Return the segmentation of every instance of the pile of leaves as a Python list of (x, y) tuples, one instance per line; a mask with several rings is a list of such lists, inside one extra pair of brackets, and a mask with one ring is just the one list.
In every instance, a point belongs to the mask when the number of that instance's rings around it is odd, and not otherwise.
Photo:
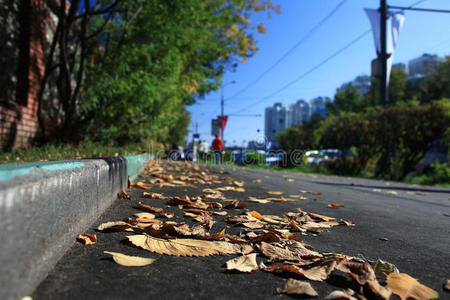
[[(322, 281), (347, 282), (345, 290), (336, 290), (324, 299), (389, 299), (393, 293), (404, 299), (434, 299), (438, 297), (437, 293), (406, 274), (402, 273), (392, 264), (379, 260), (374, 264), (364, 259), (337, 253), (324, 253), (304, 242), (299, 235), (318, 234), (324, 230), (337, 226), (355, 226), (354, 222), (303, 211), (299, 208), (293, 212), (287, 212), (281, 216), (261, 214), (254, 210), (246, 210), (247, 203), (227, 198), (223, 192), (245, 192), (244, 183), (203, 170), (196, 164), (153, 161), (145, 170), (146, 182), (130, 182), (130, 187), (149, 190), (155, 185), (161, 187), (180, 187), (191, 188), (200, 185), (211, 186), (202, 190), (202, 194), (194, 197), (167, 196), (160, 193), (143, 191), (143, 197), (151, 199), (152, 205), (140, 202), (136, 208), (142, 211), (121, 220), (104, 223), (97, 228), (99, 232), (116, 231), (131, 232), (127, 238), (130, 244), (144, 250), (165, 255), (202, 257), (214, 255), (238, 255), (225, 263), (225, 270), (235, 272), (255, 273), (260, 271), (270, 273), (284, 273), (291, 278), (286, 281), (283, 287), (276, 289), (280, 293), (303, 295), (313, 297), (319, 295), (308, 281)], [(116, 263), (126, 266), (144, 266), (153, 263), (154, 259), (131, 256), (120, 253), (105, 251), (105, 253), (111, 255)], [(177, 222), (172, 220), (175, 214), (153, 204), (158, 203), (178, 207), (185, 217), (194, 220), (191, 226), (186, 222)], [(219, 218), (232, 226), (229, 233), (226, 227), (219, 232), (211, 230)], [(274, 202), (269, 200), (250, 197), (251, 201), (261, 203)], [(281, 197), (278, 202), (295, 201), (296, 195), (290, 195), (294, 199)], [(93, 239), (85, 235), (81, 239), (92, 245)], [(124, 199), (131, 198), (124, 190), (118, 196)], [(216, 188), (211, 188), (215, 184), (223, 185)], [(272, 191), (268, 194), (284, 194)]]

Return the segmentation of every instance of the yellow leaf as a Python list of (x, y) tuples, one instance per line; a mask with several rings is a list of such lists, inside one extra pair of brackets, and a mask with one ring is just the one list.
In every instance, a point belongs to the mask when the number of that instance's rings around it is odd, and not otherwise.
[(250, 215), (255, 218), (261, 221), (265, 220), (264, 219), (264, 217), (262, 215), (255, 211), (251, 211)]
[(266, 193), (273, 195), (280, 195), (285, 194), (283, 192), (275, 191), (267, 191)]
[(407, 274), (403, 273), (392, 273), (388, 275), (386, 282), (388, 287), (392, 290), (392, 292), (400, 297), (400, 299), (405, 300), (410, 298), (423, 300), (428, 299), (437, 299), (439, 296), (437, 292), (420, 283), (415, 279)]
[(156, 259), (146, 258), (134, 256), (129, 256), (121, 253), (106, 251), (104, 251), (104, 253), (112, 255), (113, 259), (116, 263), (121, 265), (124, 266), (144, 266), (152, 264)]
[(151, 187), (151, 185), (149, 184), (147, 184), (143, 182), (139, 182), (135, 183), (136, 182), (130, 182), (130, 186), (133, 187), (144, 189), (150, 189)]

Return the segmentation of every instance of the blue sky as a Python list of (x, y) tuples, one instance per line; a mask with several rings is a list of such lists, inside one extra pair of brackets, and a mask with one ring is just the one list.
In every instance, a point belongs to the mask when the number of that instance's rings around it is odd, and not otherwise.
[[(251, 18), (254, 23), (263, 22), (268, 30), (264, 35), (255, 34), (259, 51), (245, 64), (239, 65), (235, 72), (229, 72), (224, 75), (225, 115), (237, 112), (241, 114), (261, 114), (261, 117), (230, 116), (225, 131), (225, 140), (227, 145), (239, 145), (253, 139), (258, 135), (257, 130), (264, 132), (264, 108), (280, 101), (286, 106), (300, 99), (310, 100), (318, 96), (327, 96), (333, 99), (336, 89), (343, 83), (353, 80), (357, 75), (370, 74), (370, 63), (376, 56), (372, 33), (367, 34), (354, 44), (278, 94), (268, 97), (287, 84), (313, 68), (369, 29), (370, 24), (363, 8), (378, 8), (380, 0), (346, 0), (333, 15), (286, 58), (251, 87), (230, 99), (228, 99), (257, 78), (297, 43), (343, 0), (274, 0), (274, 4), (281, 5), (281, 15), (272, 14), (271, 20), (261, 14)], [(450, 55), (450, 13), (438, 13), (405, 11), (405, 20), (394, 56), (394, 63), (404, 62), (428, 52), (441, 56)], [(220, 90), (207, 96), (188, 108), (191, 113), (191, 121), (190, 130), (194, 129), (194, 124), (198, 122), (198, 130), (201, 139), (211, 140), (211, 119), (220, 114), (220, 99), (221, 95)], [(431, 8), (450, 10), (450, 0), (425, 0), (415, 7)], [(388, 5), (399, 6), (409, 6), (418, 0), (388, 0)], [(193, 139), (191, 131), (187, 139)], [(235, 84), (226, 84), (234, 80)]]

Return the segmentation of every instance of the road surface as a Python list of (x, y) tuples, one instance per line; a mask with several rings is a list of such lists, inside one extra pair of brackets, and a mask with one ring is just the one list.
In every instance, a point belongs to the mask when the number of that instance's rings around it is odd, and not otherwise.
[[(325, 231), (318, 235), (301, 236), (304, 241), (322, 252), (330, 252), (363, 257), (370, 260), (383, 259), (396, 265), (400, 271), (408, 274), (439, 293), (441, 299), (450, 299), (450, 294), (442, 289), (443, 284), (450, 276), (450, 189), (411, 185), (400, 183), (332, 176), (316, 175), (253, 169), (228, 166), (207, 166), (211, 172), (245, 181), (245, 193), (225, 192), (226, 197), (246, 202), (249, 196), (267, 198), (266, 190), (283, 191), (286, 195), (299, 194), (299, 190), (322, 193), (321, 195), (303, 194), (309, 200), (281, 203), (248, 203), (247, 209), (255, 210), (263, 214), (281, 215), (299, 207), (303, 210), (356, 222), (356, 227), (338, 226)], [(125, 237), (131, 233), (120, 232), (104, 233), (99, 232), (97, 244), (89, 246), (76, 242), (43, 281), (31, 296), (35, 299), (126, 299), (273, 299), (291, 297), (276, 292), (276, 288), (281, 286), (288, 276), (262, 272), (248, 274), (224, 272), (223, 264), (231, 258), (226, 256), (197, 257), (176, 257), (152, 253), (132, 247), (125, 242)], [(131, 200), (119, 199), (98, 219), (89, 232), (93, 233), (98, 224), (130, 217), (138, 211), (135, 207), (139, 200), (175, 212), (176, 216), (182, 217), (182, 212), (176, 206), (168, 208), (165, 201), (144, 199), (140, 188), (130, 191)], [(154, 264), (144, 267), (124, 267), (116, 264), (105, 254), (105, 250), (158, 259)], [(162, 192), (168, 196), (200, 195), (204, 185), (193, 188), (176, 188), (172, 187), (152, 188), (151, 192)], [(321, 299), (338, 288), (327, 282), (311, 282)], [(218, 221), (212, 228), (219, 231), (228, 224)], [(331, 203), (343, 204), (344, 208), (334, 209), (326, 207)], [(183, 218), (175, 218), (179, 223)], [(294, 180), (287, 181), (286, 176)], [(229, 212), (236, 215), (241, 212)], [(258, 178), (262, 183), (255, 183)]]

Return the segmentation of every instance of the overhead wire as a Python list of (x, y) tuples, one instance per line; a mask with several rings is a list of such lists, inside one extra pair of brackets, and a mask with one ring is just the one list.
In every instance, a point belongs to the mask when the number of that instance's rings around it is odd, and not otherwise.
[[(339, 9), (347, 0), (342, 0), (323, 18), (305, 35), (292, 47), (287, 51), (274, 63), (268, 68), (264, 71), (255, 79), (248, 84), (243, 88), (231, 96), (224, 100), (229, 100), (234, 98), (242, 93), (258, 82), (262, 78), (271, 71), (287, 57), (296, 49), (300, 46), (319, 28), (330, 18), (336, 13)], [(217, 109), (209, 117), (214, 116)], [(425, 1), (427, 0), (420, 0)]]

